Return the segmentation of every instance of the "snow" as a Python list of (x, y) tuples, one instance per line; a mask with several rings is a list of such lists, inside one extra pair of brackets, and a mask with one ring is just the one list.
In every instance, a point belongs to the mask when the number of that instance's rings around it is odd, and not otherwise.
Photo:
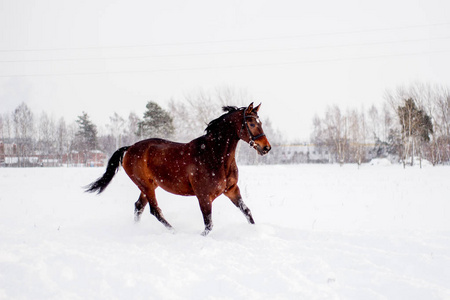
[(371, 165), (377, 165), (390, 166), (392, 164), (390, 160), (386, 158), (374, 158), (376, 159), (372, 159), (369, 163)]
[(450, 184), (450, 167), (406, 167), (381, 163), (372, 165), (344, 165), (240, 166), (240, 187), (246, 204), (252, 211), (256, 225), (250, 225), (238, 209), (225, 197), (218, 198), (213, 205), (214, 228), (208, 237), (202, 237), (203, 223), (197, 200), (193, 197), (180, 197), (158, 190), (159, 203), (167, 219), (176, 229), (175, 233), (169, 231), (146, 211), (139, 224), (133, 221), (134, 202), (138, 197), (138, 190), (121, 169), (104, 193), (99, 196), (83, 193), (83, 187), (103, 174), (104, 168), (66, 168), (0, 169), (0, 299), (450, 299)]

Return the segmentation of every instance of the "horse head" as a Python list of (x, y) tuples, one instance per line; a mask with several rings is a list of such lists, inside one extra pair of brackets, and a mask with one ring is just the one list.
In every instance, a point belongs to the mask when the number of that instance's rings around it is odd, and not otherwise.
[(271, 146), (264, 132), (262, 127), (262, 123), (259, 118), (258, 114), (261, 104), (255, 107), (254, 107), (252, 102), (248, 107), (243, 110), (243, 124), (240, 133), (240, 138), (250, 144), (250, 146), (257, 150), (260, 155), (265, 155), (271, 150)]

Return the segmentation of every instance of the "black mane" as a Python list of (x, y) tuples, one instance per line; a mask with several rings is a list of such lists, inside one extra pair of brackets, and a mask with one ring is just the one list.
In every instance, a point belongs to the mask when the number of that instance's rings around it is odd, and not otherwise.
[(216, 119), (213, 120), (208, 124), (206, 129), (205, 130), (207, 134), (209, 134), (218, 131), (223, 125), (224, 118), (230, 114), (236, 111), (245, 109), (245, 107), (239, 108), (235, 106), (223, 106), (222, 109), (226, 113)]

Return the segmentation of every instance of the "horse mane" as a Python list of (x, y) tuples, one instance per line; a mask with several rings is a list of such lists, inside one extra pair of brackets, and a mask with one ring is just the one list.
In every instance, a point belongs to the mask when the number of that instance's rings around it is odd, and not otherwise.
[(237, 108), (239, 107), (233, 106), (223, 106), (222, 109), (226, 113), (219, 117), (213, 120), (208, 124), (206, 129), (205, 130), (207, 134), (208, 134), (219, 131), (223, 126), (223, 124), (225, 117), (232, 113), (236, 111), (245, 109), (245, 107)]

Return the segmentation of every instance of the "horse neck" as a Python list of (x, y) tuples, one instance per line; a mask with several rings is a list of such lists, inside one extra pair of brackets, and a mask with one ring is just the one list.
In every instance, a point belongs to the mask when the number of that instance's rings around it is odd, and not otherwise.
[(234, 127), (230, 126), (228, 127), (224, 127), (223, 130), (206, 135), (206, 139), (209, 141), (211, 149), (213, 149), (213, 154), (216, 158), (224, 161), (225, 162), (231, 159), (234, 159), (237, 145), (240, 139)]
[(231, 135), (227, 135), (222, 133), (214, 135), (210, 134), (206, 137), (210, 143), (210, 148), (214, 149), (213, 153), (219, 156), (223, 156), (227, 154), (229, 154), (228, 156), (234, 155), (239, 140), (240, 139), (236, 137)]

